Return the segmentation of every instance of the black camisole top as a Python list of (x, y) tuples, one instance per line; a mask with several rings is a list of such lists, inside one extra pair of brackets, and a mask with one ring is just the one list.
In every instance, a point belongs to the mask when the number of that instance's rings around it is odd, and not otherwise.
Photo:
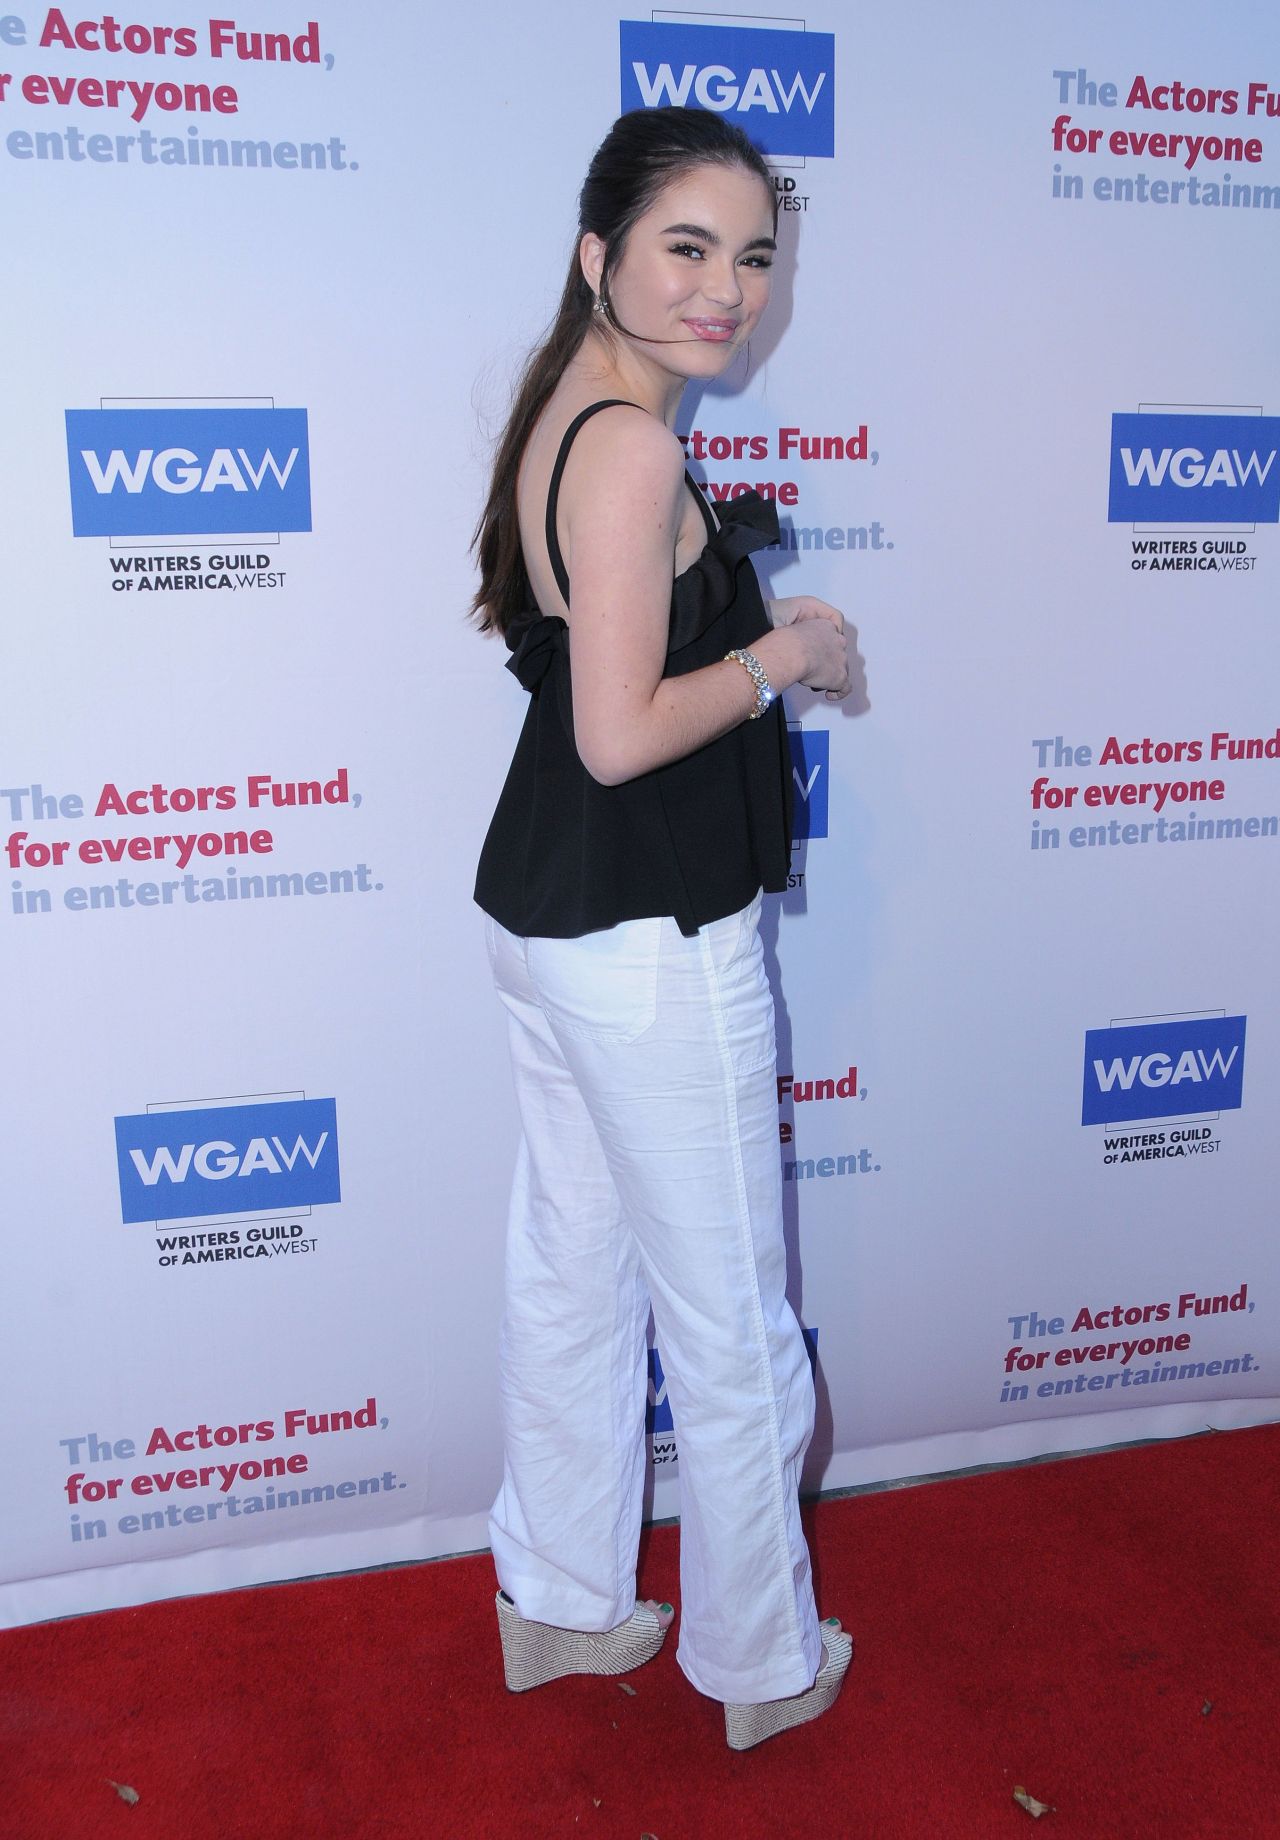
[[(790, 757), (781, 698), (758, 720), (749, 719), (689, 755), (615, 786), (603, 786), (587, 772), (575, 748), (567, 622), (533, 608), (513, 621), (506, 635), (510, 669), (530, 695), (529, 707), (479, 860), (474, 899), (502, 926), (519, 936), (576, 937), (635, 918), (671, 914), (685, 936), (747, 905), (760, 889), (777, 893), (787, 885), (791, 823)], [(707, 543), (695, 562), (674, 579), (664, 679), (697, 670), (758, 639), (771, 626), (750, 555), (778, 539), (777, 508), (752, 491), (717, 506), (718, 524), (692, 479), (685, 475), (707, 526)], [(570, 606), (570, 585), (555, 530), (559, 485), (572, 442), (587, 418), (623, 399), (588, 405), (567, 428), (552, 472), (546, 514), (547, 549), (558, 586)]]

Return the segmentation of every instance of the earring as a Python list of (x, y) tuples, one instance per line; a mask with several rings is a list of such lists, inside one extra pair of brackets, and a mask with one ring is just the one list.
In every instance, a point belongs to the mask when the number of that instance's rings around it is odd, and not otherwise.
[(592, 310), (594, 314), (603, 317), (607, 311), (605, 305), (602, 295), (596, 295), (593, 299), (593, 303)]

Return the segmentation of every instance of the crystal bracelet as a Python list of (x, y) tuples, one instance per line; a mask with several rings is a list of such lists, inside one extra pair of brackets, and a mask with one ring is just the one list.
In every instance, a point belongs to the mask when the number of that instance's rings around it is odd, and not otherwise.
[(745, 649), (737, 648), (725, 653), (725, 661), (733, 661), (741, 665), (749, 674), (756, 689), (756, 701), (754, 709), (750, 713), (750, 719), (757, 719), (765, 713), (775, 698), (776, 693), (770, 684), (763, 668), (753, 653)]

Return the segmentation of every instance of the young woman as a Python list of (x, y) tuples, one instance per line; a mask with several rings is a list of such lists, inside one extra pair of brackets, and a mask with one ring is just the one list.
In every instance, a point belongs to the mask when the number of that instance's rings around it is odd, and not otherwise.
[(777, 536), (775, 508), (752, 494), (709, 509), (687, 476), (674, 426), (684, 385), (720, 376), (741, 350), (768, 304), (777, 212), (769, 171), (749, 140), (717, 114), (662, 108), (623, 116), (594, 156), (580, 197), (580, 235), (555, 325), (526, 370), (499, 452), (477, 540), (481, 626), (502, 632), (531, 705), (481, 857), (476, 890), (509, 1032), (522, 1129), (509, 1226), (502, 1352), (505, 1471), (490, 1523), (507, 1685), (517, 1691), (570, 1672), (622, 1673), (657, 1654), (672, 1606), (635, 1602), (635, 1569), (643, 1490), (647, 1320), (652, 1309), (678, 1441), (681, 1496), (681, 1667), (697, 1689), (725, 1703), (728, 1743), (740, 1749), (822, 1712), (840, 1690), (852, 1643), (834, 1619), (819, 1628), (798, 1508), (798, 1474), (814, 1421), (812, 1376), (800, 1328), (786, 1299), (772, 1005), (757, 928), (761, 894), (784, 888), (789, 863), (790, 767), (779, 692), (800, 683), (839, 699), (851, 689), (843, 618), (806, 596), (764, 605), (749, 554)]

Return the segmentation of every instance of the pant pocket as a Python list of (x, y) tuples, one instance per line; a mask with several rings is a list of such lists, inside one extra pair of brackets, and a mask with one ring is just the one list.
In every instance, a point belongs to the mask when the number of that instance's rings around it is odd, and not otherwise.
[(528, 943), (528, 972), (543, 1008), (557, 1033), (620, 1045), (636, 1040), (654, 1025), (657, 1014), (661, 937), (664, 921), (660, 916), (622, 922), (618, 926), (574, 939), (529, 938)]
[(776, 1022), (773, 992), (765, 969), (763, 945), (759, 933), (760, 899), (759, 895), (735, 919), (737, 924), (732, 934), (716, 942), (712, 952), (728, 1046), (735, 1071), (742, 1076), (773, 1067), (776, 1059)]

